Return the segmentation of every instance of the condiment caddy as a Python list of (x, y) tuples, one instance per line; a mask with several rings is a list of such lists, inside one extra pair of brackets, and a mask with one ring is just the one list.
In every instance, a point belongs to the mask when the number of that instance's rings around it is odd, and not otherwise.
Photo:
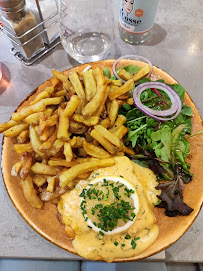
[(1, 13), (0, 22), (1, 22), (0, 27), (1, 32), (11, 41), (13, 47), (10, 49), (11, 53), (23, 63), (28, 66), (32, 64), (41, 57), (51, 50), (60, 43), (59, 26), (59, 14), (57, 4), (55, 0), (25, 0), (4, 0), (0, 0), (0, 9)]

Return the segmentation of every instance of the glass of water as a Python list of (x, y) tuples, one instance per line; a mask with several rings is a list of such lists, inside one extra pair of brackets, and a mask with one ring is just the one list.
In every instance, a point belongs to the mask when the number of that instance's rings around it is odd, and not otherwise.
[(59, 0), (60, 20), (60, 29), (61, 41), (64, 48), (67, 53), (73, 58), (80, 63), (86, 63), (100, 60), (105, 59), (109, 51), (114, 43), (114, 17), (113, 0)]

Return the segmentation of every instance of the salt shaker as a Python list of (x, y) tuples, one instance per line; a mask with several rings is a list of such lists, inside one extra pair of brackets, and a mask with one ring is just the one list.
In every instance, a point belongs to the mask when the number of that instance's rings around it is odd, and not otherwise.
[(30, 59), (34, 55), (44, 48), (44, 45), (41, 36), (39, 35), (39, 31), (34, 15), (27, 9), (25, 4), (25, 0), (0, 0), (0, 6), (3, 20), (3, 24), (6, 29), (15, 37), (14, 40), (13, 45), (25, 58)]

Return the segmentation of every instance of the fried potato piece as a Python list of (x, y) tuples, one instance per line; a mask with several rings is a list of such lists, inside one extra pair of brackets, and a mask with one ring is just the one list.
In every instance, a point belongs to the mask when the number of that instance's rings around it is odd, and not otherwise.
[(25, 152), (29, 152), (29, 153), (33, 152), (33, 148), (30, 142), (26, 144), (14, 144), (14, 149), (16, 153), (20, 154)]
[(119, 77), (120, 77), (125, 80), (127, 81), (133, 78), (133, 75), (132, 75), (124, 69), (120, 69), (118, 73)]
[(32, 155), (28, 152), (24, 152), (21, 159), (22, 163), (22, 164), (19, 174), (23, 181), (26, 179), (31, 168), (32, 164)]
[(75, 111), (79, 105), (81, 100), (77, 95), (72, 95), (69, 102), (68, 103), (65, 109), (64, 110), (63, 114), (68, 117), (72, 116)]
[(69, 82), (68, 81), (68, 76), (64, 74), (63, 73), (53, 69), (52, 72), (52, 73), (54, 76), (56, 78), (62, 82), (65, 83)]
[(105, 138), (102, 136), (101, 135), (99, 132), (94, 129), (93, 129), (90, 134), (93, 138), (99, 142), (109, 153), (113, 154), (117, 151), (117, 147), (115, 146), (111, 143)]
[(76, 93), (77, 93), (78, 97), (84, 101), (86, 100), (84, 89), (82, 85), (78, 75), (76, 71), (72, 71), (69, 75), (69, 78), (74, 88)]
[(76, 136), (78, 137), (74, 136), (70, 141), (71, 147), (74, 148), (79, 148), (83, 146), (83, 143), (85, 139), (84, 137)]
[(58, 124), (58, 116), (59, 115), (55, 114), (54, 115), (46, 117), (46, 119), (40, 117), (40, 121), (38, 131), (39, 134), (41, 135), (46, 127), (49, 127), (54, 126)]
[(13, 137), (17, 136), (23, 131), (27, 130), (29, 126), (30, 125), (26, 124), (22, 123), (23, 124), (19, 124), (12, 127), (8, 129), (4, 132), (4, 135), (8, 137)]
[(64, 167), (68, 167), (69, 168), (79, 163), (75, 161), (68, 162), (65, 160), (60, 159), (56, 158), (58, 160), (52, 160), (52, 159), (48, 161), (48, 165), (55, 167), (62, 167), (60, 166)]
[(12, 176), (16, 177), (19, 173), (21, 169), (22, 165), (22, 161), (21, 161), (17, 162), (17, 163), (13, 165), (11, 172), (11, 176)]
[(72, 119), (70, 121), (69, 131), (72, 133), (80, 135), (86, 134), (85, 133), (87, 130), (88, 129), (84, 124), (80, 123), (77, 122)]
[(30, 128), (30, 141), (33, 149), (40, 157), (44, 158), (45, 156), (45, 154), (43, 152), (39, 151), (42, 144), (38, 136), (34, 126), (31, 125)]
[(134, 155), (135, 153), (132, 149), (127, 147), (122, 143), (122, 145), (121, 150), (125, 153), (129, 154), (130, 155)]
[(82, 115), (86, 117), (87, 118), (91, 117), (93, 114), (97, 109), (102, 102), (106, 91), (107, 86), (105, 85), (101, 85), (97, 86), (97, 91), (95, 95), (90, 102), (86, 104), (84, 108), (82, 110)]
[(58, 127), (57, 138), (63, 141), (68, 141), (70, 138), (68, 130), (69, 130), (69, 117), (68, 117), (63, 114), (64, 112), (64, 110), (60, 109), (59, 114), (59, 123)]
[(60, 81), (55, 77), (51, 77), (53, 78), (49, 78), (51, 79), (49, 80), (53, 88), (54, 88), (58, 85), (56, 84), (59, 84)]
[(134, 83), (133, 79), (128, 80), (123, 86), (122, 86), (116, 89), (115, 89), (111, 92), (110, 92), (108, 96), (111, 101), (115, 99), (124, 94), (133, 89), (134, 85)]
[(105, 159), (88, 162), (76, 165), (69, 169), (62, 172), (59, 176), (59, 183), (60, 187), (64, 187), (70, 182), (76, 178), (80, 174), (95, 170), (99, 168), (111, 166), (115, 164), (115, 162), (113, 159), (109, 158), (110, 159)]
[(54, 88), (52, 87), (47, 87), (45, 90), (38, 94), (34, 101), (33, 101), (29, 104), (31, 105), (35, 104), (41, 100), (46, 98), (50, 98), (52, 93), (54, 92)]
[[(63, 87), (68, 91), (70, 91), (70, 89), (72, 86), (71, 82), (68, 80), (67, 82), (63, 82)], [(74, 92), (75, 94), (75, 91)]]
[[(91, 172), (86, 172), (88, 173), (83, 173), (77, 176), (79, 177), (76, 178), (83, 179), (87, 179), (91, 174)], [(70, 182), (69, 184), (66, 186), (69, 186)], [(70, 188), (72, 189), (75, 187)], [(74, 183), (73, 182), (73, 184), (74, 184)]]
[(22, 144), (26, 142), (29, 137), (29, 130), (24, 130), (26, 131), (22, 131), (18, 136), (17, 139), (18, 143)]
[(122, 82), (119, 78), (118, 80), (111, 80), (113, 85), (116, 86), (122, 86)]
[(47, 126), (47, 128), (46, 126), (42, 133), (39, 137), (40, 141), (43, 142), (47, 141), (47, 140), (49, 137), (53, 132), (52, 128), (53, 128), (55, 127), (51, 127)]
[(60, 104), (63, 100), (64, 102), (64, 97), (56, 97), (54, 98), (47, 98), (40, 101), (33, 105), (32, 105), (25, 107), (24, 107), (18, 111), (13, 113), (12, 115), (12, 119), (15, 121), (19, 121), (25, 118), (29, 115), (37, 112), (41, 112), (45, 110), (46, 106), (51, 105), (55, 105)]
[(129, 98), (129, 94), (127, 93), (124, 94), (118, 97), (119, 100), (125, 100)]
[(132, 105), (134, 104), (134, 102), (133, 98), (128, 98), (126, 101), (127, 104)]
[(36, 112), (38, 113), (34, 113), (27, 116), (23, 121), (29, 124), (31, 124), (35, 125), (39, 124), (39, 122), (40, 118), (39, 120), (40, 114), (42, 112)]
[(66, 96), (67, 92), (67, 90), (65, 89), (58, 91), (52, 96), (57, 97), (59, 97)]
[(75, 111), (75, 113), (81, 115), (82, 113), (82, 111), (86, 104), (83, 100), (80, 100), (80, 102), (78, 106)]
[(36, 174), (35, 176), (34, 174), (33, 180), (34, 184), (35, 184), (39, 187), (40, 187), (46, 183), (47, 182), (47, 178), (44, 176)]
[(1, 133), (10, 128), (19, 124), (20, 123), (13, 120), (9, 120), (9, 121), (2, 124), (0, 124), (0, 133)]
[(40, 151), (44, 151), (50, 149), (56, 140), (57, 138), (57, 130), (55, 130), (53, 134), (47, 139), (48, 140), (44, 142), (39, 148)]
[(54, 143), (51, 149), (47, 150), (47, 154), (50, 156), (55, 156), (61, 149), (64, 145), (64, 142), (58, 139), (54, 142)]
[(107, 116), (107, 118), (103, 120), (98, 124), (101, 125), (107, 129), (110, 127), (110, 120)]
[[(38, 112), (27, 116), (23, 121), (29, 124), (33, 124), (35, 125), (39, 124), (40, 116), (42, 112)], [(51, 108), (47, 108), (47, 109), (43, 111), (44, 116), (51, 116), (53, 112), (53, 109)]]
[(58, 168), (47, 165), (37, 162), (31, 167), (31, 170), (33, 173), (47, 175), (54, 176), (58, 173), (59, 169)]
[(97, 68), (93, 70), (93, 74), (96, 81), (97, 86), (105, 85), (105, 78), (103, 72), (103, 70), (99, 67), (97, 67)]
[(119, 129), (127, 120), (125, 116), (121, 115), (118, 115), (118, 116), (114, 125), (111, 129), (108, 130), (113, 133)]
[(129, 129), (123, 125), (119, 127), (118, 130), (117, 130), (114, 132), (112, 133), (120, 139), (122, 139), (124, 135), (128, 133)]
[(45, 190), (43, 191), (42, 192), (40, 195), (41, 200), (45, 201), (49, 201), (57, 198), (61, 195), (67, 192), (67, 189), (62, 188), (60, 187), (56, 187), (56, 190), (53, 192), (52, 193)]
[(90, 69), (84, 73), (83, 74), (84, 85), (85, 87), (86, 99), (88, 102), (93, 98), (96, 93), (97, 90), (96, 85), (96, 81), (93, 74), (93, 70), (91, 69)]
[(74, 161), (77, 163), (81, 163), (80, 164), (82, 163), (94, 161), (98, 161), (98, 158), (88, 157), (86, 158), (78, 158)]
[(137, 81), (148, 74), (149, 73), (151, 69), (149, 65), (147, 65), (143, 68), (137, 73), (133, 75), (133, 80), (136, 81)]
[(26, 199), (31, 205), (33, 207), (40, 209), (42, 208), (43, 203), (37, 195), (37, 193), (33, 185), (33, 182), (31, 176), (29, 176), (24, 180), (26, 181), (21, 181), (21, 184), (23, 189), (24, 195)]
[(97, 147), (85, 141), (84, 140), (83, 145), (84, 149), (87, 154), (96, 158), (101, 158), (99, 159), (105, 158), (109, 158), (112, 156), (109, 153), (102, 148), (101, 147)]
[(94, 128), (101, 136), (105, 138), (114, 145), (118, 147), (121, 147), (120, 141), (118, 137), (114, 134), (113, 134), (107, 130), (107, 129), (100, 125), (96, 125)]
[(93, 116), (86, 119), (87, 118), (85, 118), (81, 115), (74, 114), (73, 117), (73, 119), (77, 122), (85, 124), (87, 126), (93, 126), (97, 124), (98, 124), (99, 120), (99, 117), (97, 116)]
[(100, 114), (101, 116), (103, 109), (104, 111), (105, 103), (106, 101), (109, 93), (109, 89), (111, 88), (107, 87), (105, 90), (103, 98), (99, 106), (96, 111), (93, 115), (93, 116), (97, 116), (100, 117)]
[(74, 239), (75, 237), (75, 232), (72, 228), (71, 226), (65, 225), (65, 230), (67, 235), (69, 239)]
[(110, 128), (111, 126), (112, 128), (118, 115), (118, 112), (120, 105), (119, 101), (115, 99), (115, 100), (112, 101), (111, 106), (109, 110)]
[(56, 179), (56, 177), (52, 177), (48, 179), (48, 185), (46, 189), (48, 192), (53, 192), (54, 190), (55, 183)]
[(66, 161), (69, 162), (73, 159), (73, 154), (71, 146), (71, 143), (69, 142), (65, 142), (64, 145), (64, 154), (66, 158)]

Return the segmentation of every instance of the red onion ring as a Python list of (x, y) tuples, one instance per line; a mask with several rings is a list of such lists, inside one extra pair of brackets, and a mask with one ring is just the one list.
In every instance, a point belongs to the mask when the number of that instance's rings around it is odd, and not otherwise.
[[(164, 83), (158, 82), (148, 82), (146, 83), (140, 84), (134, 89), (133, 93), (133, 97), (135, 105), (144, 113), (153, 118), (159, 121), (165, 121), (172, 120), (177, 117), (179, 113), (180, 113), (182, 108), (182, 104), (181, 100), (179, 96), (174, 89)], [(171, 108), (163, 111), (159, 111), (151, 109), (146, 106), (141, 102), (140, 97), (141, 93), (147, 89), (149, 89), (150, 88), (156, 88), (162, 90), (168, 95), (170, 99), (172, 104)], [(174, 113), (175, 115), (169, 118), (164, 118), (162, 117), (167, 117), (173, 115)]]
[(116, 66), (118, 62), (122, 59), (133, 59), (145, 62), (149, 64), (150, 68), (150, 73), (145, 77), (149, 78), (152, 72), (153, 68), (152, 63), (146, 58), (142, 56), (136, 55), (127, 55), (123, 56), (117, 59), (114, 63), (112, 68), (113, 72), (117, 79), (120, 79), (123, 83), (127, 82), (120, 77), (118, 75), (116, 71)]

